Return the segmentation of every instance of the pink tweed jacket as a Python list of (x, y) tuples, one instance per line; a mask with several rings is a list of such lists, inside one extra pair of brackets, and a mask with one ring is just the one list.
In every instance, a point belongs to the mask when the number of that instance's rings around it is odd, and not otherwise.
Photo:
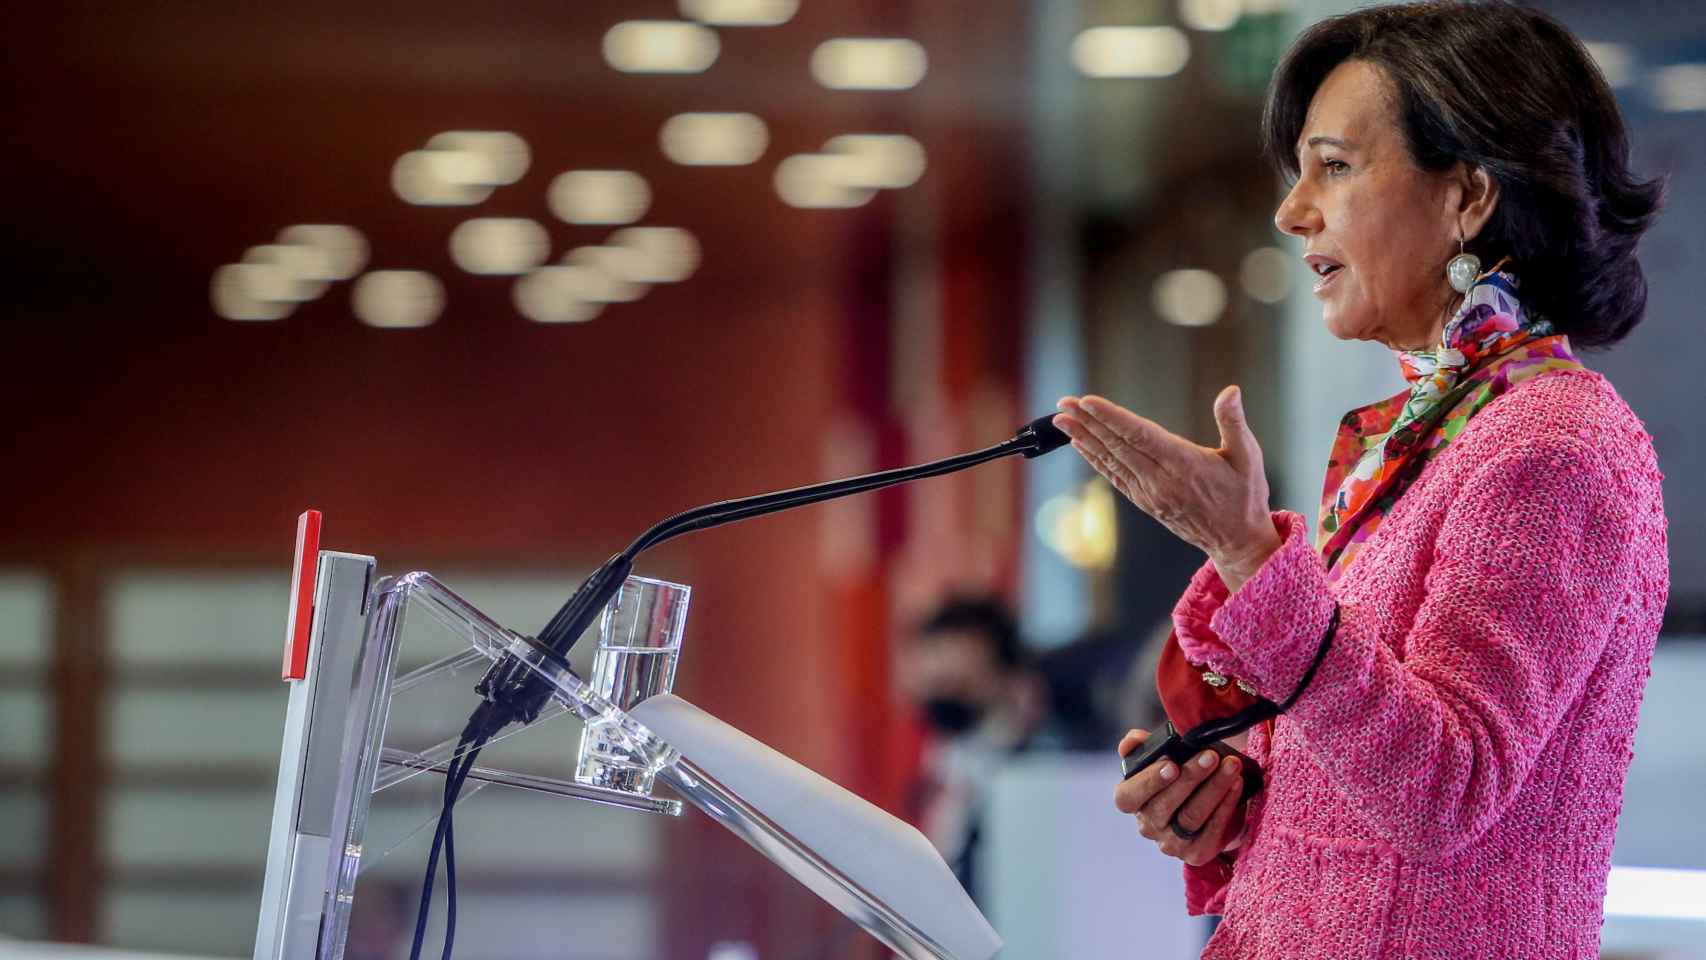
[(1666, 526), (1652, 439), (1602, 376), (1572, 371), (1537, 376), (1491, 403), (1423, 472), (1340, 578), (1330, 586), (1301, 516), (1275, 513), (1285, 545), (1230, 598), (1211, 564), (1198, 571), (1173, 614), (1180, 641), (1189, 658), (1248, 680), (1276, 702), (1292, 693), (1316, 652), (1336, 600), (1341, 606), (1340, 627), (1311, 685), (1271, 729), (1253, 729), (1247, 752), (1266, 771), (1268, 786), (1248, 807), (1242, 847), (1205, 867), (1185, 867), (1187, 909), (1223, 915), (1203, 958), (1597, 957), (1606, 880), (1640, 702), (1668, 590)]

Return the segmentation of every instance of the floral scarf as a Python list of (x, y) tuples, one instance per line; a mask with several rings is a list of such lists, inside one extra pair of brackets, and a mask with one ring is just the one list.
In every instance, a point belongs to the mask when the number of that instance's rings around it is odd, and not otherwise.
[(1471, 417), (1515, 385), (1552, 370), (1583, 369), (1547, 319), (1528, 316), (1516, 294), (1518, 280), (1506, 272), (1490, 274), (1470, 290), (1460, 308), (1445, 327), (1440, 345), (1428, 350), (1399, 352), (1400, 365), (1411, 389), (1394, 397), (1351, 411), (1342, 419), (1328, 464), (1317, 541), (1333, 581), (1341, 575), (1425, 465), (1459, 436)]
[[(1518, 280), (1509, 273), (1493, 272), (1474, 285), (1444, 329), (1440, 345), (1427, 350), (1399, 352), (1399, 361), (1411, 388), (1395, 396), (1351, 411), (1342, 419), (1328, 464), (1317, 543), (1328, 566), (1328, 581), (1337, 581), (1426, 464), (1456, 439), (1473, 416), (1515, 385), (1552, 370), (1580, 370), (1565, 337), (1557, 334), (1549, 320), (1528, 316), (1516, 294)], [(1232, 716), (1257, 702), (1257, 692), (1248, 683), (1187, 661), (1175, 633), (1168, 635), (1157, 674), (1163, 707), (1179, 731), (1188, 731), (1206, 721)]]

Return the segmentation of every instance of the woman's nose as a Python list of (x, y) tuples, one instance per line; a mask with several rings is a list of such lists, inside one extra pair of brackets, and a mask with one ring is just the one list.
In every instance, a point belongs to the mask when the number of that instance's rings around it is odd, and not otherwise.
[(1321, 219), (1320, 212), (1309, 199), (1303, 188), (1303, 184), (1299, 180), (1282, 200), (1274, 216), (1274, 222), (1277, 229), (1286, 234), (1303, 237), (1319, 231), (1321, 227)]

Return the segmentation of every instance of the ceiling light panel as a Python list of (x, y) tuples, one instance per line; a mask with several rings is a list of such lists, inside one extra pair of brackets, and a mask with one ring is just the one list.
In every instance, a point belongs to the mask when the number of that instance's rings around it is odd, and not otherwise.
[(555, 178), (549, 187), (548, 200), (552, 212), (563, 221), (576, 224), (627, 224), (640, 220), (651, 206), (651, 191), (646, 181), (635, 172), (619, 170), (577, 170), (566, 172)]
[(1073, 42), (1072, 55), (1075, 66), (1085, 75), (1096, 78), (1157, 78), (1177, 74), (1189, 60), (1189, 42), (1181, 30), (1166, 26), (1108, 26), (1086, 29)]
[(605, 34), (602, 52), (610, 66), (622, 72), (635, 73), (691, 74), (703, 72), (715, 62), (720, 51), (720, 43), (715, 32), (701, 24), (683, 21), (636, 21), (618, 23)]
[(450, 235), (450, 250), (453, 260), (463, 269), (471, 273), (486, 275), (520, 275), (542, 264), (549, 255), (549, 237), (544, 227), (532, 220), (523, 218), (475, 218), (459, 224)]
[(916, 41), (902, 38), (838, 38), (821, 43), (813, 53), (810, 66), (814, 78), (823, 86), (834, 89), (863, 90), (903, 90), (916, 86), (926, 74), (928, 65), (925, 49)]
[(787, 22), (798, 12), (799, 0), (680, 0), (680, 9), (683, 16), (705, 23), (721, 26), (775, 26)]
[(901, 189), (916, 183), (926, 168), (925, 150), (914, 138), (903, 135), (879, 134), (847, 134), (832, 138), (825, 145), (823, 153), (844, 158), (846, 162), (839, 171), (846, 186), (870, 189)]
[(660, 145), (665, 155), (674, 162), (684, 165), (746, 165), (754, 162), (762, 156), (769, 143), (768, 129), (762, 119), (750, 113), (718, 113), (700, 112), (678, 114), (665, 122), (660, 131)]
[(422, 327), (432, 324), (442, 313), (446, 300), (443, 286), (436, 277), (423, 271), (403, 270), (380, 270), (365, 274), (358, 279), (352, 288), (352, 305), (355, 313), (362, 322), (372, 327), (393, 329)]

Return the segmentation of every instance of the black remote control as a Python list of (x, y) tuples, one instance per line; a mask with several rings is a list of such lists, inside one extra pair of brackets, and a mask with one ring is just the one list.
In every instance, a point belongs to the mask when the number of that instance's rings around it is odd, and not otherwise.
[(1246, 800), (1264, 788), (1264, 779), (1260, 766), (1236, 750), (1217, 740), (1206, 744), (1193, 743), (1177, 731), (1169, 720), (1158, 730), (1152, 732), (1149, 738), (1136, 749), (1122, 758), (1123, 775), (1126, 779), (1164, 758), (1170, 759), (1182, 767), (1204, 749), (1213, 750), (1222, 757), (1235, 756), (1240, 758), (1243, 784), (1242, 799)]

